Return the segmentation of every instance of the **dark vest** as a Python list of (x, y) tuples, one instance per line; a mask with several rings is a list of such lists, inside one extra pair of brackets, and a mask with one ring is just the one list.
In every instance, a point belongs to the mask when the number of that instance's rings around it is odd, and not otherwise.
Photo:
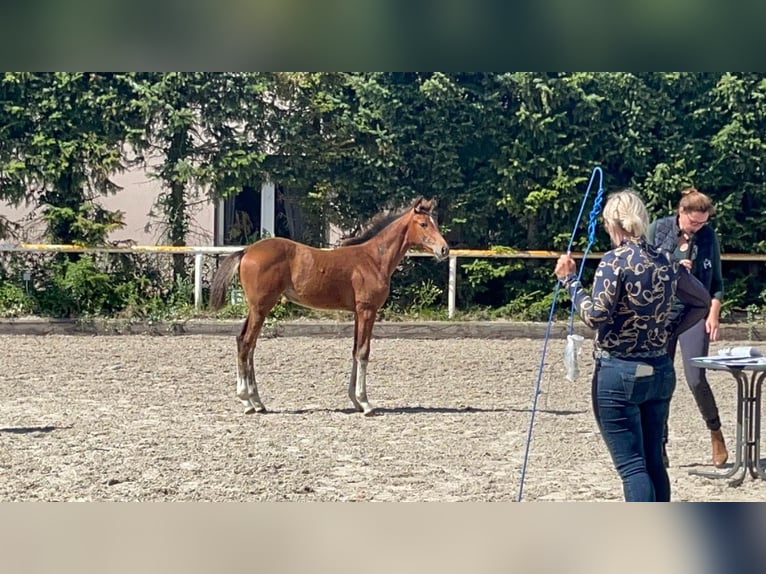
[[(692, 274), (700, 280), (709, 292), (713, 278), (712, 260), (714, 233), (710, 225), (702, 226), (692, 237), (686, 256), (692, 260)], [(672, 258), (678, 246), (678, 238), (680, 230), (677, 224), (677, 216), (673, 215), (659, 219), (655, 225), (654, 245), (662, 251), (669, 253)]]

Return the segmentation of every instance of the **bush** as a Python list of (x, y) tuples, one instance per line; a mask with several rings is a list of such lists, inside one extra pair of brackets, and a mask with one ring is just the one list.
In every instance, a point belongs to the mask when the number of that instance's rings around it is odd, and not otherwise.
[[(231, 304), (215, 313), (193, 307), (194, 287), (191, 278), (182, 277), (172, 280), (172, 258), (148, 254), (87, 254), (9, 253), (0, 257), (0, 317), (16, 317), (33, 314), (51, 317), (109, 317), (158, 321), (186, 319), (191, 317), (244, 318), (247, 311), (246, 303)], [(525, 260), (506, 266), (500, 259), (478, 263), (475, 259), (464, 265), (458, 263), (456, 316), (466, 320), (506, 318), (516, 320), (547, 321), (555, 285), (552, 260)], [(409, 319), (447, 319), (448, 265), (423, 256), (404, 259), (392, 278), (390, 295), (377, 318), (386, 320)], [(726, 293), (722, 315), (728, 321), (760, 319), (766, 306), (766, 290), (755, 286), (748, 277), (738, 276), (728, 267), (726, 271)], [(289, 303), (278, 303), (267, 317), (267, 322), (282, 321), (302, 317), (323, 319), (350, 320), (350, 313), (312, 310)], [(560, 290), (555, 315), (556, 320), (567, 320), (570, 313), (570, 303), (566, 294)], [(588, 260), (583, 276), (583, 284), (591, 286), (597, 260)], [(32, 276), (28, 294), (23, 282), (7, 278), (20, 278), (27, 270)], [(214, 267), (214, 260), (210, 257), (207, 275)], [(192, 268), (191, 255), (185, 262), (188, 270)], [(230, 289), (238, 285), (235, 279)]]
[(27, 294), (24, 288), (9, 281), (3, 281), (0, 285), (0, 316), (5, 317), (18, 317), (32, 314), (35, 310), (35, 300)]

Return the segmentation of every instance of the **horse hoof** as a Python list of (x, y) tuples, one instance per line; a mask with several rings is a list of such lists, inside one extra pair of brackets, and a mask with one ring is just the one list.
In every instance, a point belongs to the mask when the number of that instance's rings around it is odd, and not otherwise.
[(251, 406), (245, 408), (244, 410), (244, 414), (248, 415), (256, 413), (264, 413), (266, 412), (266, 408), (262, 406), (255, 406), (251, 405)]
[(377, 410), (373, 407), (368, 409), (367, 409), (363, 411), (364, 416), (368, 417), (373, 416), (377, 414)]

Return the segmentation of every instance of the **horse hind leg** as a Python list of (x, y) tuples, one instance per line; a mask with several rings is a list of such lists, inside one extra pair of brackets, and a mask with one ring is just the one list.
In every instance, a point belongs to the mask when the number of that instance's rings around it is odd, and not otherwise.
[(237, 338), (237, 395), (244, 407), (245, 414), (251, 414), (257, 412), (265, 412), (266, 410), (260, 398), (257, 387), (253, 359), (256, 342), (266, 316), (250, 311), (240, 334)]

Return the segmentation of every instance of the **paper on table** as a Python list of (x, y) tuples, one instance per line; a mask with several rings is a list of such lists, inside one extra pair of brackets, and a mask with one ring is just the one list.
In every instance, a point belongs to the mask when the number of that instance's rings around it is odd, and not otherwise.
[(720, 355), (711, 355), (713, 356), (696, 357), (692, 360), (709, 363), (714, 363), (731, 366), (735, 366), (739, 365), (743, 366), (748, 365), (766, 365), (766, 357), (760, 356), (742, 356)]
[(762, 357), (763, 355), (761, 351), (757, 347), (747, 346), (740, 346), (736, 347), (726, 347), (719, 350), (717, 356), (736, 357)]
[(757, 347), (747, 346), (740, 346), (738, 347), (726, 347), (719, 350), (717, 355), (713, 355), (704, 357), (696, 357), (695, 359), (703, 362), (714, 363), (729, 365), (740, 365), (763, 364), (766, 360), (762, 353)]
[(736, 357), (715, 355), (717, 356), (696, 357), (692, 360), (696, 360), (706, 362), (713, 362), (725, 364), (757, 364), (766, 363), (766, 358), (762, 357)]

